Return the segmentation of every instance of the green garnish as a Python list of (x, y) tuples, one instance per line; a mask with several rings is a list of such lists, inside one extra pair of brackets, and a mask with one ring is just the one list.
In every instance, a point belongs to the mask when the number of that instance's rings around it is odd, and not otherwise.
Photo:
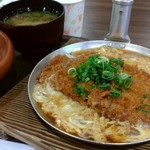
[(76, 77), (77, 73), (76, 68), (70, 68), (68, 71), (68, 75), (73, 78)]
[(75, 89), (74, 87), (74, 91), (77, 95), (78, 93), (82, 98), (86, 98), (86, 97), (88, 93), (88, 91), (83, 88), (82, 84), (77, 83)]
[(128, 90), (129, 89), (131, 85), (133, 80), (131, 76), (126, 73), (122, 72), (118, 74), (115, 79), (115, 83), (118, 87), (121, 86), (126, 90)]
[(149, 95), (143, 94), (142, 97), (146, 99), (148, 96)]
[(117, 98), (121, 96), (121, 91), (117, 90), (111, 90), (109, 91), (110, 93), (112, 98)]
[(113, 72), (106, 70), (102, 72), (102, 76), (101, 76), (104, 80), (109, 81), (111, 81), (115, 79), (115, 77), (114, 72)]
[(86, 89), (81, 85), (89, 81), (92, 81), (93, 85), (94, 86), (90, 85), (89, 87), (96, 87), (105, 90), (109, 90), (110, 95), (112, 98), (116, 98), (121, 96), (121, 89), (129, 90), (127, 89), (129, 89), (131, 85), (133, 80), (131, 76), (123, 71), (123, 66), (124, 62), (120, 59), (122, 58), (113, 58), (109, 59), (106, 57), (101, 56), (97, 54), (96, 54), (87, 58), (87, 59), (84, 63), (80, 64), (77, 68), (70, 68), (68, 71), (68, 75), (72, 78), (74, 78), (74, 92), (78, 94), (83, 97), (86, 97), (87, 95), (93, 88), (86, 88)]
[(106, 90), (106, 89), (110, 89), (111, 86), (110, 83), (103, 83), (103, 84), (98, 86), (98, 88)]
[(121, 59), (122, 58), (114, 58), (110, 59), (110, 64), (114, 70), (114, 72), (119, 72), (117, 71), (122, 70), (122, 67), (124, 63)]
[(139, 107), (140, 111), (144, 113), (150, 113), (150, 104), (141, 104)]

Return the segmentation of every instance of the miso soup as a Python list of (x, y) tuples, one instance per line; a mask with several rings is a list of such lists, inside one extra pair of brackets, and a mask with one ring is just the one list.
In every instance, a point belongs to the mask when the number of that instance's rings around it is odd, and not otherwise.
[(20, 26), (27, 25), (36, 25), (40, 24), (47, 23), (57, 18), (59, 16), (56, 14), (52, 13), (48, 11), (28, 11), (30, 12), (25, 12), (19, 13), (4, 20), (5, 23), (12, 25)]

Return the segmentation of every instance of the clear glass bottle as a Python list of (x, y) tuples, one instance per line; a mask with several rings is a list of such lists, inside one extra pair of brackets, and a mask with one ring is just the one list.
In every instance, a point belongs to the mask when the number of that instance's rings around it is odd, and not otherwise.
[(134, 1), (135, 0), (112, 0), (113, 2), (112, 13), (110, 26), (109, 33), (106, 35), (104, 40), (114, 41), (123, 42), (131, 42), (130, 37), (128, 35), (128, 31), (130, 19), (131, 13), (132, 5)]

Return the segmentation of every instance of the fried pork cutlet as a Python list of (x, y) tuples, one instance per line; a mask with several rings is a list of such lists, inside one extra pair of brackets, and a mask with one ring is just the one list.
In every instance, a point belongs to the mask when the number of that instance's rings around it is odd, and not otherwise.
[[(94, 52), (86, 52), (86, 55), (78, 55), (74, 58), (70, 58), (65, 55), (59, 55), (54, 58), (48, 66), (42, 73), (40, 79), (41, 80), (46, 76), (50, 76), (50, 83), (52, 87), (56, 90), (60, 91), (65, 95), (82, 104), (83, 105), (87, 106), (96, 110), (100, 115), (104, 115), (106, 117), (110, 119), (118, 119), (121, 121), (128, 121), (131, 123), (135, 123), (139, 120), (141, 120), (146, 123), (150, 124), (150, 115), (148, 114), (142, 113), (139, 108), (140, 105), (145, 104), (150, 104), (150, 100), (148, 96), (143, 97), (143, 95), (148, 95), (150, 92), (150, 85), (149, 87), (150, 79), (150, 74), (147, 73), (141, 69), (138, 68), (137, 65), (130, 65), (125, 63), (123, 66), (124, 72), (125, 72), (131, 75), (133, 79), (133, 82), (129, 90), (126, 90), (122, 89), (122, 92), (121, 97), (116, 98), (112, 98), (108, 90), (98, 89), (100, 88), (94, 88), (89, 91), (88, 90), (88, 95), (86, 97), (82, 97), (74, 92), (74, 82), (72, 78), (68, 75), (68, 72), (69, 68), (74, 68), (85, 62), (85, 61), (89, 56), (93, 55)], [(82, 85), (87, 90), (89, 87), (92, 83), (92, 81), (82, 83)]]

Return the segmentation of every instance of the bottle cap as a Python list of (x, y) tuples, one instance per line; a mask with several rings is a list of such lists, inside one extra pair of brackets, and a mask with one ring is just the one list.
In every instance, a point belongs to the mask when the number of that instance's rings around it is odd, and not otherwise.
[(132, 5), (134, 1), (135, 0), (112, 0), (114, 4), (115, 3), (121, 5)]

